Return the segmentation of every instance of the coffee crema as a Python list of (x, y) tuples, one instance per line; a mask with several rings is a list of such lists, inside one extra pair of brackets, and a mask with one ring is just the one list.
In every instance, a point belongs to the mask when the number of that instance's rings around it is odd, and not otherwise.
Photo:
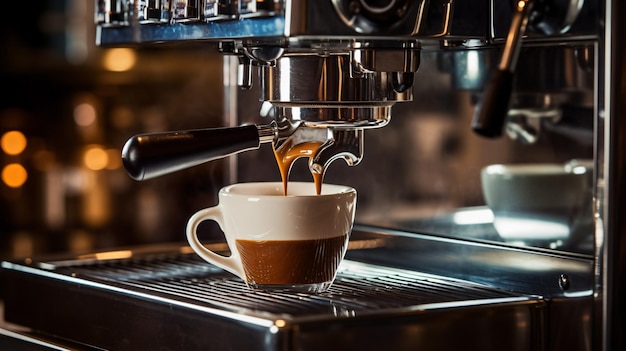
[[(274, 155), (276, 159), (282, 179), (284, 195), (287, 195), (289, 173), (294, 161), (301, 157), (307, 157), (310, 159), (319, 149), (323, 143), (321, 142), (306, 142), (294, 145), (292, 140), (288, 140), (277, 149), (273, 143), (273, 147)], [(316, 173), (312, 172), (316, 190), (316, 194), (320, 196), (323, 180), (323, 174)]]
[(237, 239), (236, 243), (246, 277), (246, 281), (253, 284), (268, 285), (315, 284), (332, 281), (344, 256), (348, 241), (348, 235), (343, 236), (309, 240), (251, 240)]

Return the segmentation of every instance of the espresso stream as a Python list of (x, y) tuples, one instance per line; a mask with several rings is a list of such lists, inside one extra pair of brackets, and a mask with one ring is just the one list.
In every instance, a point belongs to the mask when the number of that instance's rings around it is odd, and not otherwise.
[[(273, 147), (274, 153), (280, 172), (283, 184), (284, 195), (287, 195), (289, 172), (294, 161), (301, 157), (306, 157), (311, 158), (315, 153), (322, 146), (322, 142), (307, 142), (294, 145), (291, 140), (287, 140), (280, 148)], [(323, 174), (313, 173), (312, 174), (314, 181), (317, 195), (321, 194), (321, 191), (323, 179)]]

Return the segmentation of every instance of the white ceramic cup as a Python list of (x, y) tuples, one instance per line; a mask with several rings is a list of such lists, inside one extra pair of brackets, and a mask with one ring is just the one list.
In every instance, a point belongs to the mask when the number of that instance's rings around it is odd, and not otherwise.
[[(283, 184), (279, 182), (263, 182), (259, 183), (243, 183), (226, 186), (219, 191), (219, 202), (217, 206), (200, 210), (189, 219), (186, 230), (188, 242), (193, 250), (205, 260), (238, 276), (251, 288), (269, 291), (288, 291), (318, 293), (326, 291), (335, 279), (338, 267), (345, 255), (354, 220), (356, 207), (356, 190), (348, 186), (324, 184), (320, 195), (315, 194), (315, 184), (309, 183), (289, 182), (287, 197), (283, 193)], [(223, 231), (231, 254), (225, 257), (208, 249), (198, 240), (197, 229), (202, 221), (215, 221)]]
[(547, 246), (553, 248), (574, 244), (586, 235), (592, 235), (592, 223), (591, 168), (571, 162), (566, 164), (527, 164), (491, 165), (482, 169), (481, 174), (482, 189), (486, 204), (492, 210), (494, 217), (494, 225), (498, 233), (505, 241), (531, 245)]

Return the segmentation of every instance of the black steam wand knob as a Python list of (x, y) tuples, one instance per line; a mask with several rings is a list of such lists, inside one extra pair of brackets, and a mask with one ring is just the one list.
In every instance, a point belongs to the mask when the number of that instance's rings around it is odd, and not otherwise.
[(492, 138), (501, 136), (504, 126), (509, 108), (513, 87), (513, 81), (522, 41), (535, 0), (518, 0), (509, 32), (507, 36), (504, 49), (497, 69), (483, 92), (482, 100), (477, 107), (472, 123), (472, 129), (478, 134), (483, 136)]

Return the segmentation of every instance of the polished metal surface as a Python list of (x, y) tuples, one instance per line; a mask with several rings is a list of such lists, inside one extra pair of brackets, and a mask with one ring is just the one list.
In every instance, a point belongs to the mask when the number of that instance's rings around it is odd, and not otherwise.
[(28, 330), (14, 330), (10, 327), (6, 328), (0, 328), (0, 349), (15, 351), (96, 351), (100, 349), (65, 340), (60, 340), (49, 335), (41, 335)]
[[(322, 347), (378, 349), (383, 345), (398, 350), (432, 347), (481, 349), (544, 350), (551, 342), (542, 326), (549, 325), (558, 332), (579, 322), (577, 317), (565, 323), (553, 324), (550, 316), (569, 316), (557, 312), (560, 305), (588, 313), (589, 296), (579, 276), (586, 265), (567, 258), (485, 244), (467, 245), (429, 237), (359, 228), (353, 234), (347, 258), (329, 292), (319, 295), (254, 293), (237, 277), (202, 261), (186, 247), (160, 247), (153, 249), (110, 251), (75, 257), (7, 262), (1, 265), (7, 288), (6, 319), (40, 332), (107, 349), (123, 349), (137, 346), (165, 349), (215, 349), (312, 350)], [(559, 277), (566, 273), (572, 282), (565, 293), (554, 293), (551, 299), (560, 302), (548, 304), (542, 296), (524, 292), (522, 286), (508, 285), (508, 281), (517, 279), (522, 283), (525, 275), (534, 272), (535, 279), (552, 272), (558, 271), (546, 292), (557, 291)], [(433, 274), (443, 262), (426, 258), (427, 253), (455, 259), (474, 275), (471, 280)], [(523, 269), (511, 260), (540, 256), (537, 264)], [(390, 260), (384, 264), (368, 263), (369, 258)], [(492, 275), (489, 283), (474, 282), (482, 276)], [(446, 275), (450, 273), (454, 261), (447, 261)], [(98, 321), (98, 328), (90, 327), (95, 315)], [(490, 273), (480, 269), (488, 267), (483, 260), (489, 261)], [(420, 270), (402, 268), (419, 264)], [(495, 264), (502, 258), (510, 259), (502, 265)], [(34, 312), (46, 308), (44, 316)], [(493, 275), (498, 266), (501, 270), (499, 275)], [(459, 336), (450, 340), (450, 333)]]
[(596, 349), (604, 351), (615, 350), (626, 350), (626, 316), (621, 311), (625, 310), (626, 281), (626, 224), (624, 200), (626, 196), (626, 165), (624, 156), (626, 152), (626, 125), (623, 116), (626, 111), (624, 98), (626, 90), (626, 68), (624, 64), (626, 57), (626, 49), (624, 45), (626, 26), (624, 19), (626, 8), (622, 1), (606, 1), (605, 11), (606, 28), (599, 46), (602, 54), (599, 64), (599, 83), (600, 95), (598, 99), (598, 119), (597, 160), (598, 164), (596, 199), (597, 212), (596, 249), (597, 268), (595, 272), (596, 310), (594, 322), (598, 324), (594, 336)]
[(332, 140), (327, 141), (320, 149), (310, 160), (309, 165), (311, 172), (323, 175), (333, 161), (337, 159), (343, 159), (348, 166), (355, 166), (359, 164), (363, 157), (363, 131), (359, 129), (332, 129)]
[[(547, 298), (568, 297), (585, 297), (589, 300), (593, 293), (593, 256), (589, 254), (565, 253), (557, 250), (533, 248), (520, 248), (510, 244), (488, 241), (488, 229), (483, 225), (476, 225), (475, 233), (485, 233), (481, 236), (476, 234), (473, 239), (433, 234), (419, 234), (414, 232), (393, 230), (368, 226), (357, 226), (354, 237), (372, 245), (366, 250), (356, 250), (349, 252), (348, 257), (354, 260), (407, 269), (437, 275), (444, 274), (452, 278), (476, 282), (499, 289), (534, 294)], [(431, 233), (438, 233), (437, 227), (455, 226), (454, 222), (444, 223), (432, 223)], [(568, 275), (569, 284), (567, 289), (562, 289), (559, 285), (561, 275)], [(464, 228), (468, 231), (473, 229)]]
[[(332, 103), (355, 105), (373, 103), (385, 103), (390, 104), (396, 101), (411, 100), (411, 90), (401, 89), (400, 82), (393, 77), (392, 73), (397, 71), (370, 71), (363, 68), (357, 72), (353, 67), (354, 55), (338, 53), (326, 55), (284, 55), (275, 61), (275, 65), (263, 67), (260, 77), (264, 84), (261, 99), (276, 103), (287, 103), (295, 105), (322, 105)], [(396, 69), (401, 72), (404, 66), (404, 52), (401, 51), (398, 58), (401, 62), (395, 67), (379, 67), (385, 69)], [(412, 66), (405, 69), (411, 69), (410, 73), (416, 71), (418, 67)]]
[(277, 103), (275, 109), (277, 117), (284, 118), (297, 123), (300, 122), (305, 125), (311, 127), (326, 127), (336, 129), (355, 129), (353, 128), (365, 129), (382, 127), (388, 124), (391, 119), (391, 107), (390, 103), (385, 102), (383, 103), (345, 104), (313, 104), (305, 106), (295, 106), (291, 104), (287, 104)]
[(417, 17), (415, 21), (414, 32), (419, 31), (421, 18), (424, 12), (424, 8), (428, 2), (427, 0), (419, 1), (410, 1), (404, 0), (379, 3), (364, 1), (333, 0), (332, 3), (343, 22), (357, 32), (370, 34), (375, 33), (382, 33), (389, 30), (389, 28), (400, 23), (412, 7), (418, 10), (413, 12)]
[(541, 14), (540, 19), (531, 24), (535, 29), (543, 33), (552, 35), (562, 33), (567, 33), (577, 20), (582, 8), (585, 4), (585, 0), (553, 0), (551, 1), (538, 2), (538, 6), (544, 8), (540, 8)]

